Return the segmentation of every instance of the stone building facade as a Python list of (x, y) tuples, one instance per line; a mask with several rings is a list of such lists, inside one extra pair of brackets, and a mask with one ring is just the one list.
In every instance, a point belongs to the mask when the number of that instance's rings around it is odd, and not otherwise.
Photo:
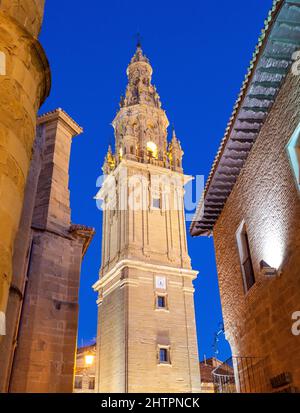
[(50, 86), (50, 70), (46, 56), (37, 38), (40, 30), (43, 16), (44, 0), (25, 0), (21, 1), (1, 0), (0, 5), (0, 195), (1, 199), (0, 208), (0, 322), (0, 343), (5, 333), (5, 319), (8, 296), (12, 278), (12, 258), (14, 242), (18, 228), (23, 202), (25, 185), (29, 168), (36, 127), (36, 115), (39, 108), (49, 94)]
[(76, 356), (76, 364), (75, 373), (74, 386), (73, 393), (95, 393), (95, 373), (96, 345), (92, 343), (92, 345), (80, 347), (78, 348)]
[[(213, 235), (214, 239), (220, 291), (226, 335), (232, 349), (237, 387), (237, 391), (295, 391), (300, 389), (300, 336), (291, 328), (295, 320), (295, 312), (300, 311), (300, 223), (299, 162), (300, 132), (300, 73), (297, 60), (300, 55), (300, 1), (275, 1), (246, 78), (207, 183), (195, 220), (191, 227), (191, 235)], [(263, 376), (263, 383), (258, 384), (250, 378), (246, 384), (242, 374), (249, 369), (244, 362), (242, 370), (239, 366), (246, 360), (251, 360), (251, 373), (257, 376), (259, 371)]]
[(0, 345), (0, 359), (1, 373), (0, 377), (1, 391), (18, 392), (72, 392), (76, 346), (78, 314), (78, 297), (81, 261), (94, 233), (93, 229), (70, 223), (69, 178), (68, 170), (72, 138), (82, 132), (82, 128), (61, 109), (39, 116), (33, 156), (27, 182), (21, 220), (14, 247), (13, 266), (13, 278), (9, 296), (7, 312), (7, 333)]
[(115, 153), (109, 148), (103, 169), (107, 176), (98, 196), (103, 200), (103, 218), (102, 263), (100, 271), (100, 279), (93, 287), (100, 294), (97, 302), (99, 307), (98, 324), (96, 374), (96, 392), (195, 392), (200, 390), (199, 367), (194, 309), (193, 282), (198, 272), (192, 270), (187, 248), (185, 222), (183, 206), (183, 186), (191, 177), (183, 175), (182, 166), (182, 149), (174, 131), (171, 141), (167, 142), (168, 121), (155, 88), (151, 83), (152, 67), (139, 45), (127, 69), (128, 83), (125, 97), (121, 97), (120, 108), (113, 122), (115, 134)]

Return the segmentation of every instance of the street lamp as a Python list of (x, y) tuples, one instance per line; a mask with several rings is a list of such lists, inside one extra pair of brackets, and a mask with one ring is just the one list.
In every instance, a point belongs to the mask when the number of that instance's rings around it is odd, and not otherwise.
[(93, 365), (94, 363), (95, 356), (93, 354), (89, 353), (88, 352), (85, 356), (85, 364), (87, 367)]

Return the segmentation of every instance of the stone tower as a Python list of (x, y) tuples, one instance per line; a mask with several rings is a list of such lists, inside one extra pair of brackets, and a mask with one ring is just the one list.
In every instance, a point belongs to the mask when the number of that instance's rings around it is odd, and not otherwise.
[(0, 5), (0, 195), (1, 199), (0, 208), (0, 231), (1, 235), (0, 244), (0, 344), (10, 327), (6, 324), (6, 313), (8, 298), (12, 281), (13, 270), (12, 265), (13, 247), (19, 225), (24, 197), (25, 185), (29, 169), (36, 129), (36, 113), (49, 94), (51, 81), (49, 65), (44, 51), (38, 40), (38, 36), (42, 22), (44, 10), (44, 0), (29, 0), (23, 1), (1, 0)]
[(200, 390), (200, 383), (192, 281), (196, 278), (197, 272), (192, 270), (187, 249), (186, 232), (183, 203), (184, 185), (191, 177), (183, 175), (182, 166), (182, 150), (174, 130), (171, 142), (167, 143), (167, 128), (169, 123), (155, 87), (151, 84), (152, 68), (139, 44), (127, 70), (128, 84), (125, 97), (121, 97), (120, 108), (112, 124), (115, 134), (115, 153), (109, 148), (103, 167), (106, 178), (98, 196), (102, 200), (103, 216), (102, 261), (99, 281), (93, 286), (99, 295), (97, 303), (99, 308), (98, 323), (96, 379), (96, 392), (196, 392)]

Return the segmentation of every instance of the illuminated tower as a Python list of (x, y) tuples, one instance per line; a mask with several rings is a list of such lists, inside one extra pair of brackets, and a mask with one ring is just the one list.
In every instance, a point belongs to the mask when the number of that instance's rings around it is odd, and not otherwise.
[(103, 221), (102, 262), (99, 281), (93, 287), (100, 294), (97, 302), (99, 307), (98, 322), (96, 381), (96, 392), (196, 392), (200, 390), (200, 383), (192, 281), (196, 278), (197, 272), (192, 270), (187, 249), (185, 220), (183, 205), (184, 184), (192, 178), (183, 174), (182, 165), (182, 150), (174, 130), (171, 142), (167, 143), (167, 128), (169, 123), (155, 88), (151, 83), (152, 67), (139, 45), (127, 69), (128, 83), (125, 97), (121, 97), (120, 108), (113, 122), (115, 137), (115, 154), (109, 147), (103, 168), (107, 177), (98, 195), (103, 201)]

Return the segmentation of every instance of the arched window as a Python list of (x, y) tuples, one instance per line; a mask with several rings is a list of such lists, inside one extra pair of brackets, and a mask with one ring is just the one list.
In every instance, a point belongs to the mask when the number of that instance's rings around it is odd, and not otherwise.
[(158, 153), (157, 146), (154, 142), (150, 141), (148, 142), (147, 143), (147, 152), (148, 156), (155, 158), (159, 157), (158, 156)]

